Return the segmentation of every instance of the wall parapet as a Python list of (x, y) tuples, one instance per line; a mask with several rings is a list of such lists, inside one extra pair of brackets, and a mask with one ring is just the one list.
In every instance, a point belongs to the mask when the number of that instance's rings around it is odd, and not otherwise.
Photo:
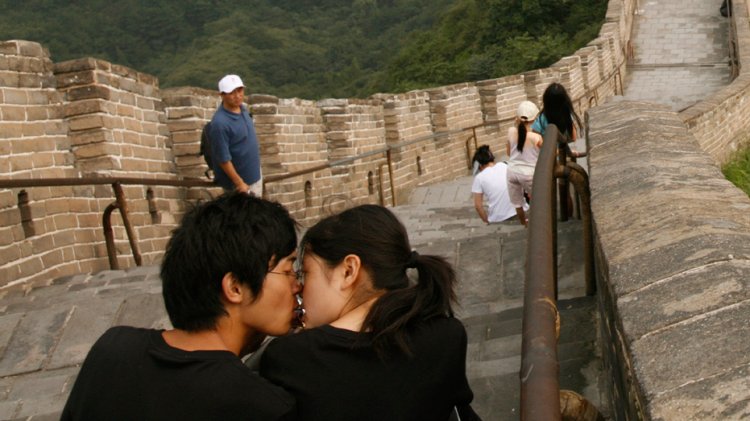
[(605, 365), (613, 384), (613, 420), (669, 420), (740, 419), (748, 416), (750, 393), (750, 273), (750, 197), (726, 180), (709, 155), (703, 152), (679, 114), (662, 105), (623, 101), (610, 103), (591, 110), (587, 113), (589, 165), (596, 248)]

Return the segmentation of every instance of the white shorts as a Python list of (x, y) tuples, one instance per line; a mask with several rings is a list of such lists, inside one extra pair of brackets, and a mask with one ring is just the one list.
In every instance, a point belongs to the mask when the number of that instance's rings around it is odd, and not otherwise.
[(531, 198), (532, 189), (533, 174), (529, 175), (515, 172), (510, 167), (507, 172), (507, 176), (508, 192), (511, 204), (515, 207), (518, 208), (524, 207), (525, 203), (523, 192), (525, 191)]

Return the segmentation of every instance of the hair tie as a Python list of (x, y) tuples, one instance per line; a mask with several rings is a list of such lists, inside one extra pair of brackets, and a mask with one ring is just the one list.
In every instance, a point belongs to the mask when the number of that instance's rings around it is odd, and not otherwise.
[(416, 268), (417, 264), (417, 261), (419, 257), (419, 253), (415, 250), (411, 252), (411, 253), (405, 267), (408, 268)]

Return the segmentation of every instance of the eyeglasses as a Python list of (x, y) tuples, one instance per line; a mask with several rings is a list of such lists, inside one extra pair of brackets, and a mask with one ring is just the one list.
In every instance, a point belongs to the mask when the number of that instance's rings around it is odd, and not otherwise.
[(290, 271), (282, 272), (270, 271), (266, 273), (269, 273), (283, 275), (289, 277), (294, 277), (296, 281), (300, 283), (302, 286), (304, 283), (304, 272), (300, 270), (293, 270), (295, 271)]
[(266, 273), (271, 273), (278, 274), (290, 277), (294, 277), (301, 286), (304, 286), (305, 277), (305, 273), (302, 269), (302, 264), (304, 255), (305, 247), (300, 247), (297, 251), (297, 258), (294, 262), (292, 271), (281, 272), (271, 271)]

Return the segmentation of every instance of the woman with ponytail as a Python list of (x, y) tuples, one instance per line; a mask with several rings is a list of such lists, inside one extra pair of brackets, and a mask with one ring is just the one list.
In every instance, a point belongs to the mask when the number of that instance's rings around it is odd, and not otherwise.
[(301, 243), (305, 329), (296, 334), (276, 339), (269, 344), (260, 363), (260, 374), (284, 388), (296, 397), (300, 420), (447, 420), (455, 410), (462, 420), (479, 420), (470, 406), (473, 396), (465, 374), (467, 338), (463, 324), (453, 317), (455, 272), (443, 257), (421, 254), (411, 250), (405, 228), (391, 212), (382, 206), (362, 205), (324, 219), (308, 230)]
[(506, 151), (510, 157), (509, 166), (507, 174), (508, 193), (511, 205), (515, 208), (519, 221), (522, 225), (527, 226), (527, 220), (526, 213), (527, 207), (524, 194), (530, 199), (532, 194), (532, 182), (539, 151), (543, 141), (542, 136), (530, 130), (535, 120), (539, 111), (537, 106), (532, 101), (524, 101), (519, 104), (516, 115), (516, 122), (517, 126), (509, 130), (509, 136)]

